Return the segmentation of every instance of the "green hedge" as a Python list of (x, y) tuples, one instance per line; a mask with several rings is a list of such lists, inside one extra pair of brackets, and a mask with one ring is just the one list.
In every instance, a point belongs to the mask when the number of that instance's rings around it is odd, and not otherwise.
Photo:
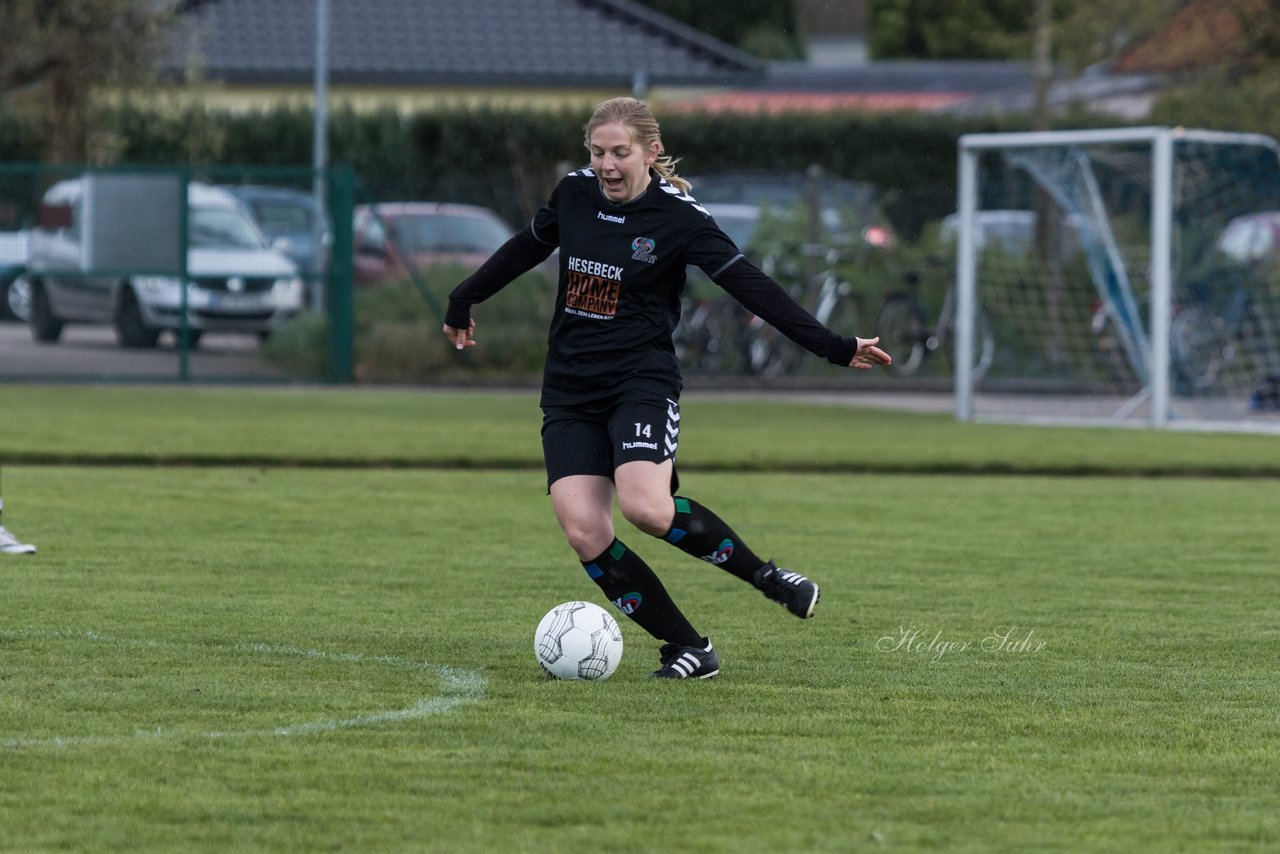
[[(917, 235), (922, 225), (955, 209), (956, 139), (963, 133), (1026, 129), (1025, 117), (971, 119), (932, 115), (828, 113), (783, 115), (689, 114), (661, 115), (667, 151), (681, 159), (680, 172), (691, 175), (743, 170), (799, 171), (816, 162), (832, 175), (874, 183), (881, 189), (888, 214), (902, 235)], [(546, 197), (564, 167), (584, 164), (581, 111), (465, 109), (459, 107), (404, 115), (391, 110), (368, 113), (339, 108), (330, 115), (331, 161), (350, 164), (361, 178), (364, 199), (430, 198), (472, 202), (496, 209), (514, 224), (527, 220)], [(286, 106), (240, 114), (195, 106), (182, 111), (159, 111), (128, 104), (107, 111), (104, 120), (116, 162), (308, 166), (312, 156), (312, 112), (308, 109)], [(38, 134), (0, 109), (0, 160), (31, 160), (38, 149)], [(1113, 120), (1077, 116), (1063, 122), (1063, 127), (1114, 124)]]
[[(441, 332), (441, 323), (413, 284), (405, 280), (355, 291), (354, 375), (358, 382), (373, 384), (414, 383), (454, 378), (472, 383), (482, 374), (491, 381), (523, 379), (539, 374), (546, 353), (546, 337), (554, 301), (555, 287), (547, 277), (536, 271), (523, 275), (475, 310), (477, 346), (460, 353), (449, 348)], [(272, 335), (262, 349), (269, 361), (300, 379), (321, 380), (325, 375), (328, 334), (326, 318), (309, 313), (294, 320)], [(467, 274), (468, 270), (451, 264), (424, 269), (421, 282), (442, 305), (448, 294)]]

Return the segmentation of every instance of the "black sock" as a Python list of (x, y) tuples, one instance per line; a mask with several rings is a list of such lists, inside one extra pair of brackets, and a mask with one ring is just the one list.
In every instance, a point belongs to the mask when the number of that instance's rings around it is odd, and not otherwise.
[(705, 641), (694, 629), (670, 597), (657, 576), (643, 560), (615, 538), (610, 547), (594, 559), (582, 562), (587, 573), (619, 610), (655, 638), (684, 646), (702, 645)]
[(748, 583), (753, 583), (754, 574), (764, 562), (755, 555), (729, 526), (714, 513), (691, 499), (675, 496), (675, 513), (671, 528), (662, 538), (691, 555), (718, 566)]

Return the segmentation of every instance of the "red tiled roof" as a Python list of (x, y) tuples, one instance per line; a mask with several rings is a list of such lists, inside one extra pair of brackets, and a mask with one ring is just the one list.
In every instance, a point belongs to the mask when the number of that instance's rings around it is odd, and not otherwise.
[(1266, 0), (1189, 0), (1158, 29), (1138, 40), (1121, 53), (1111, 69), (1118, 73), (1164, 73), (1201, 69), (1237, 55), (1241, 50), (1241, 16), (1251, 17)]

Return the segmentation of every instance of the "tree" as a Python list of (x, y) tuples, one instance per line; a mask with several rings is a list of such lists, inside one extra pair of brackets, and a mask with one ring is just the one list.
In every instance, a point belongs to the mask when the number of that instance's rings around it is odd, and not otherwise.
[(1028, 31), (1031, 24), (1031, 5), (1024, 0), (874, 0), (871, 7), (869, 50), (875, 59), (1008, 59), (1027, 56), (1029, 49)]
[(111, 90), (139, 84), (152, 74), (166, 31), (181, 4), (161, 4), (145, 0), (5, 0), (0, 5), (0, 96), (13, 110), (30, 115), (43, 133), (46, 161), (60, 163), (87, 160), (94, 131), (94, 111), (101, 96)]
[[(1032, 55), (1036, 4), (1021, 0), (874, 0), (871, 9), (870, 53), (878, 59), (1026, 59)], [(1108, 58), (1132, 37), (1157, 24), (1180, 0), (1059, 0), (1052, 2), (1053, 56), (1055, 66), (1076, 71)]]
[(1135, 38), (1160, 26), (1178, 6), (1183, 5), (1187, 0), (1127, 0), (1123, 4), (1111, 0), (1054, 0), (1054, 58), (1060, 66), (1070, 71), (1077, 72), (1096, 64), (1106, 62)]
[(1259, 132), (1280, 138), (1280, 8), (1266, 0), (1229, 0), (1230, 8), (1240, 21), (1241, 35), (1237, 49), (1224, 55), (1218, 64), (1163, 95), (1153, 108), (1153, 122), (1223, 130)]

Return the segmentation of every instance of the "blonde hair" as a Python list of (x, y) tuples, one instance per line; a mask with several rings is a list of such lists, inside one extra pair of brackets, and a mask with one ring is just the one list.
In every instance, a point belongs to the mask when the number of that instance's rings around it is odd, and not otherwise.
[(687, 193), (691, 187), (689, 182), (676, 174), (675, 169), (678, 159), (666, 155), (662, 147), (659, 124), (646, 102), (630, 97), (620, 97), (601, 102), (585, 126), (585, 144), (589, 149), (591, 135), (597, 128), (610, 124), (619, 124), (630, 129), (636, 142), (646, 149), (656, 140), (658, 144), (659, 155), (653, 165), (654, 170), (683, 193)]

